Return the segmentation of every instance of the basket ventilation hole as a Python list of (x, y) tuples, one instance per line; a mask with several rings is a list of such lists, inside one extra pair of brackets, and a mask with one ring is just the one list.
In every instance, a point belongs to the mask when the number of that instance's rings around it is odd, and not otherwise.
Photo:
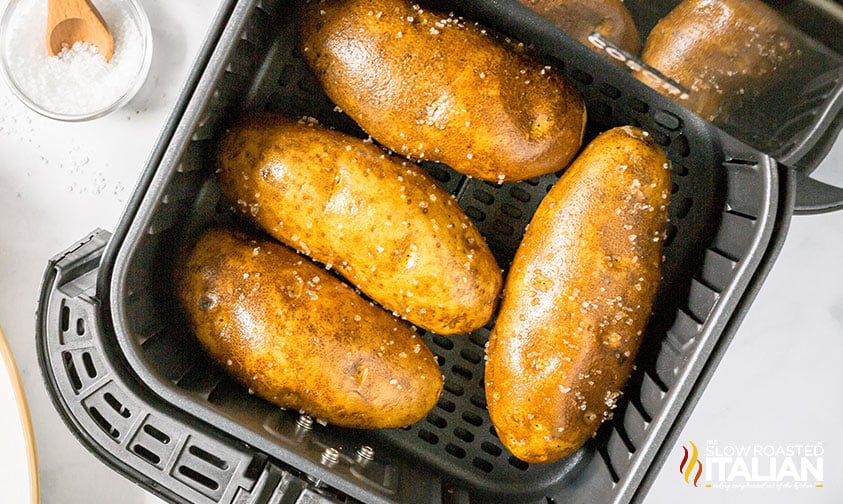
[(61, 331), (64, 332), (68, 331), (69, 327), (70, 315), (70, 308), (67, 306), (63, 306), (61, 312), (60, 323)]
[(188, 452), (200, 459), (205, 461), (223, 471), (229, 469), (229, 464), (224, 460), (194, 445), (189, 447)]
[(448, 413), (452, 413), (456, 411), (456, 407), (455, 403), (447, 399), (443, 398), (438, 402), (437, 406)]
[(454, 431), (454, 435), (459, 439), (466, 442), (466, 443), (470, 443), (474, 441), (474, 435), (469, 431), (461, 427), (457, 427)]
[(168, 444), (170, 441), (170, 437), (166, 434), (153, 426), (149, 424), (143, 426), (143, 431), (149, 435), (163, 444)]
[(504, 204), (501, 208), (502, 212), (509, 217), (515, 219), (521, 219), (523, 216), (523, 211), (517, 207), (513, 205), (509, 204)]
[(494, 465), (487, 461), (476, 456), (472, 461), (473, 465), (483, 471), (489, 473), (494, 469)]
[(135, 444), (132, 449), (137, 455), (154, 465), (158, 465), (161, 460), (160, 456), (159, 456), (147, 448), (139, 444)]
[(89, 410), (89, 412), (93, 420), (108, 434), (115, 439), (119, 437), (120, 435), (119, 431), (101, 414), (97, 408), (92, 406)]
[(122, 405), (120, 401), (110, 393), (106, 392), (103, 396), (104, 399), (108, 405), (124, 418), (129, 418), (131, 415), (130, 411)]
[(429, 431), (424, 429), (420, 429), (418, 433), (418, 437), (423, 440), (432, 445), (435, 445), (440, 441), (437, 435)]
[(693, 200), (690, 198), (682, 198), (676, 206), (676, 217), (679, 219), (685, 218), (689, 213), (692, 206)]
[(666, 135), (660, 131), (651, 129), (650, 132), (651, 136), (660, 146), (665, 147), (669, 146), (671, 142), (670, 138)]
[(78, 318), (76, 322), (76, 331), (77, 335), (81, 336), (85, 334), (85, 323), (83, 318)]
[(606, 83), (602, 83), (599, 87), (600, 92), (604, 95), (610, 98), (615, 99), (619, 98), (621, 95), (621, 91), (617, 88)]
[(666, 237), (664, 242), (664, 246), (667, 247), (672, 243), (676, 236), (678, 232), (678, 227), (671, 223), (668, 223)]
[(452, 371), (456, 374), (466, 379), (466, 380), (470, 380), (474, 377), (472, 371), (463, 367), (458, 365), (452, 366)]
[(690, 147), (687, 138), (683, 135), (679, 135), (674, 139), (673, 144), (676, 151), (679, 155), (683, 157), (687, 157), (690, 153)]
[(643, 101), (633, 98), (631, 98), (628, 103), (629, 108), (634, 111), (641, 113), (647, 113), (649, 110), (649, 105)]
[(85, 351), (82, 355), (82, 359), (85, 370), (89, 378), (95, 378), (98, 373), (93, 361), (91, 354)]
[(487, 340), (487, 335), (480, 331), (475, 331), (469, 336), (469, 340), (477, 346), (484, 350), (483, 351), (485, 354), (485, 348)]
[(485, 398), (481, 395), (474, 395), (470, 398), (470, 402), (475, 406), (481, 409), (486, 409), (487, 407)]
[(514, 227), (504, 221), (500, 220), (496, 220), (493, 224), (493, 230), (499, 234), (506, 236), (510, 236), (514, 235), (515, 231)]
[(579, 82), (583, 84), (590, 85), (593, 81), (593, 77), (589, 74), (579, 69), (571, 69), (571, 77)]
[(466, 411), (461, 414), (463, 420), (472, 425), (478, 427), (482, 426), (483, 420), (480, 416), (470, 411)]
[(528, 192), (521, 188), (517, 186), (510, 187), (509, 193), (513, 198), (523, 203), (527, 203), (531, 200), (531, 196)]
[(455, 383), (449, 382), (445, 382), (444, 389), (455, 396), (459, 397), (463, 395), (465, 391), (461, 385)]
[(525, 471), (529, 468), (529, 464), (528, 463), (516, 458), (512, 456), (508, 459), (509, 464), (516, 468), (520, 470)]
[(432, 339), (435, 344), (440, 347), (446, 350), (450, 350), (454, 348), (454, 342), (451, 340), (444, 337), (438, 335), (434, 335)]
[(495, 457), (501, 456), (502, 450), (499, 446), (494, 444), (487, 441), (484, 441), (481, 445), (481, 449), (485, 452)]
[(441, 429), (447, 428), (447, 421), (443, 418), (439, 416), (434, 413), (429, 413), (426, 418), (429, 423)]
[(466, 455), (466, 451), (462, 448), (458, 446), (451, 443), (448, 443), (445, 447), (445, 451), (451, 455), (459, 459), (463, 459)]
[(82, 383), (79, 375), (73, 360), (72, 354), (68, 352), (64, 352), (63, 355), (64, 365), (74, 391), (78, 393), (82, 388)]
[(492, 205), (495, 201), (493, 195), (485, 191), (477, 189), (473, 194), (474, 199), (484, 204), (488, 205)]
[(189, 467), (184, 466), (180, 466), (177, 472), (190, 479), (211, 490), (217, 490), (220, 484), (213, 479)]
[(479, 364), (482, 359), (482, 355), (469, 348), (465, 348), (460, 351), (460, 356), (464, 359), (472, 364)]
[(439, 166), (433, 163), (429, 163), (425, 165), (427, 171), (432, 177), (438, 181), (443, 184), (447, 184), (451, 179), (451, 174), (446, 171)]
[(464, 210), (467, 216), (473, 220), (477, 222), (481, 222), (485, 220), (486, 214), (482, 211), (474, 206), (468, 205)]

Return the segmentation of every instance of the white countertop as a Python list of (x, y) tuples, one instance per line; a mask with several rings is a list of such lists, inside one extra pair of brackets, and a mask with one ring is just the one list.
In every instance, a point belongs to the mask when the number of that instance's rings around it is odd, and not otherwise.
[[(647, 502), (723, 503), (752, 502), (779, 503), (799, 501), (803, 504), (843, 502), (843, 432), (838, 425), (843, 411), (843, 400), (838, 388), (843, 379), (843, 268), (843, 212), (820, 216), (794, 217), (784, 249), (693, 414), (650, 493)], [(119, 502), (127, 504), (156, 503), (160, 501), (102, 464), (75, 439), (56, 412), (47, 395), (37, 363), (34, 344), (35, 311), (42, 275), (48, 259), (97, 227), (113, 229), (163, 125), (215, 13), (219, 0), (142, 0), (152, 23), (156, 48), (150, 75), (139, 96), (121, 111), (89, 123), (73, 124), (47, 120), (27, 110), (0, 84), (0, 320), (15, 355), (29, 401), (39, 456), (42, 502), (69, 504)], [(683, 446), (693, 440), (701, 449), (712, 439), (723, 445), (786, 445), (823, 443), (824, 488), (768, 490), (695, 488), (685, 483), (679, 470)], [(839, 141), (818, 172), (821, 178), (843, 186), (843, 141)], [(17, 461), (0, 458), (0, 469)]]

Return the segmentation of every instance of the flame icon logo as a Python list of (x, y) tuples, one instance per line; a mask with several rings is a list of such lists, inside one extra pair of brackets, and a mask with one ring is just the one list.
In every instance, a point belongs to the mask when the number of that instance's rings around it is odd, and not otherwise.
[(691, 483), (690, 478), (696, 466), (696, 473), (693, 479), (693, 484), (696, 488), (703, 471), (702, 462), (698, 459), (699, 453), (695, 444), (691, 440), (689, 442), (692, 449), (689, 455), (689, 449), (683, 446), (684, 455), (680, 464), (680, 473), (683, 474), (685, 482), (689, 484)]

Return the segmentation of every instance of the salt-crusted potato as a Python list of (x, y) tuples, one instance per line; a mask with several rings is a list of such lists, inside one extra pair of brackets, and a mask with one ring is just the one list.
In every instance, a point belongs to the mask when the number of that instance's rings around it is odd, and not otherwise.
[(503, 444), (519, 459), (532, 463), (551, 462), (574, 452), (589, 438), (608, 415), (629, 376), (659, 283), (670, 186), (669, 163), (661, 149), (638, 128), (622, 127), (605, 132), (588, 145), (542, 201), (517, 252), (507, 278), (501, 308), (489, 342), (485, 377), (487, 402), (491, 419)]
[(642, 60), (688, 90), (687, 97), (649, 72), (636, 72), (637, 78), (709, 121), (727, 117), (747, 96), (764, 92), (774, 83), (780, 70), (797, 60), (800, 52), (786, 21), (771, 8), (759, 0), (684, 0), (654, 27), (648, 36), (642, 54)]
[(526, 54), (502, 43), (473, 22), (425, 9), (404, 0), (313, 0), (304, 7), (301, 26), (303, 55), (331, 99), (377, 141), (398, 154), (417, 159), (437, 160), (468, 176), (499, 182), (526, 179), (565, 168), (581, 146), (587, 113), (581, 96), (560, 74)]
[(295, 122), (276, 115), (251, 116), (227, 132), (222, 142), (218, 175), (222, 190), (238, 209), (272, 236), (336, 270), (376, 302), (422, 328), (442, 334), (464, 334), (484, 325), (493, 315), (502, 282), (500, 269), (478, 230), (459, 207), (454, 198), (414, 163), (391, 157), (371, 143), (303, 121)]
[(177, 268), (177, 293), (194, 333), (206, 351), (240, 382), (260, 397), (286, 408), (298, 409), (334, 425), (358, 428), (390, 428), (408, 425), (421, 419), (435, 405), (443, 386), (442, 375), (433, 355), (411, 327), (357, 294), (346, 284), (312, 262), (277, 242), (227, 230), (210, 230), (201, 237)]
[(641, 47), (640, 37), (632, 16), (621, 0), (518, 0), (547, 19), (561, 30), (579, 41), (588, 47), (601, 52), (587, 39), (591, 34), (596, 32), (633, 55), (637, 55)]

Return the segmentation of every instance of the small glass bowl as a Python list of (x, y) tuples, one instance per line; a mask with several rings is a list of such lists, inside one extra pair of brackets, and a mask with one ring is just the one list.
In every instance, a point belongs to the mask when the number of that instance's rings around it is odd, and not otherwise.
[[(147, 15), (137, 0), (120, 0), (127, 8), (127, 12), (138, 29), (140, 33), (143, 55), (139, 70), (125, 91), (113, 102), (103, 107), (77, 114), (71, 114), (49, 110), (32, 99), (24, 90), (15, 79), (15, 74), (8, 60), (8, 40), (13, 24), (21, 6), (33, 0), (10, 0), (0, 22), (0, 73), (15, 96), (35, 112), (52, 119), (70, 122), (78, 122), (90, 120), (104, 116), (119, 109), (125, 105), (135, 96), (142, 86), (147, 76), (151, 65), (153, 42), (151, 29)], [(40, 29), (44, 34), (41, 40), (46, 40), (46, 25)], [(44, 2), (44, 19), (46, 20), (47, 2)]]

